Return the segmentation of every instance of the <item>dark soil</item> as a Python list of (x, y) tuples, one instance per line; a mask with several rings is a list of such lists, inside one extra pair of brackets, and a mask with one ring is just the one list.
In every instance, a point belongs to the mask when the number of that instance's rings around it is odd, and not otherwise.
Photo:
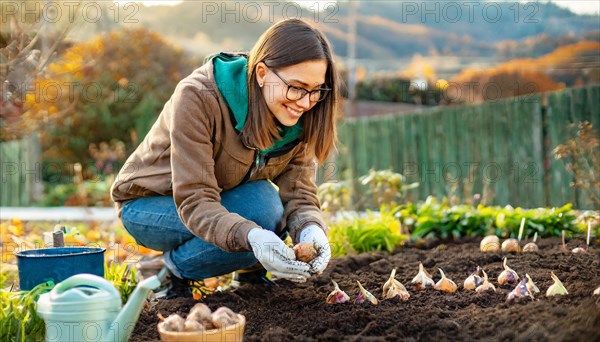
[[(536, 254), (508, 254), (508, 265), (521, 276), (529, 274), (540, 290), (535, 299), (519, 299), (513, 302), (506, 302), (506, 298), (513, 286), (498, 288), (496, 278), (502, 270), (502, 253), (479, 253), (479, 239), (467, 239), (457, 243), (434, 244), (426, 250), (407, 245), (391, 254), (380, 252), (362, 254), (333, 260), (323, 275), (302, 284), (279, 281), (279, 286), (245, 285), (238, 289), (209, 296), (203, 300), (213, 309), (226, 306), (246, 316), (247, 322), (244, 337), (246, 341), (323, 341), (474, 340), (507, 341), (600, 341), (600, 296), (592, 296), (592, 292), (600, 285), (600, 246), (592, 246), (589, 254), (564, 253), (559, 249), (560, 239), (545, 239), (539, 242), (540, 252)], [(335, 305), (327, 305), (324, 300), (333, 289), (331, 278), (354, 299), (358, 295), (357, 279), (377, 297), (381, 299), (381, 288), (393, 268), (397, 268), (396, 278), (406, 286), (412, 296), (406, 303), (394, 299), (380, 302), (377, 307), (370, 304), (357, 305), (349, 302)], [(165, 316), (175, 312), (185, 315), (196, 302), (190, 299), (161, 300), (157, 305), (143, 312), (130, 341), (159, 341), (157, 312)], [(439, 280), (439, 267), (460, 286), (458, 292), (449, 294), (430, 289), (418, 293), (410, 282), (417, 272), (420, 260), (432, 275), (435, 281)], [(476, 293), (462, 289), (463, 281), (478, 265), (482, 266), (497, 287), (497, 292)], [(551, 284), (550, 271), (554, 271), (570, 293), (566, 296), (549, 298), (544, 295)], [(568, 243), (569, 249), (577, 246), (583, 240), (573, 240)]]

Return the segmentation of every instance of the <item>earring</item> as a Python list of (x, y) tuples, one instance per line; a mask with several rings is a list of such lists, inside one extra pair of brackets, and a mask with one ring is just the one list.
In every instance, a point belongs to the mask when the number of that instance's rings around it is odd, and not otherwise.
[(259, 82), (259, 87), (263, 88), (261, 87), (263, 87), (263, 83), (261, 82)]

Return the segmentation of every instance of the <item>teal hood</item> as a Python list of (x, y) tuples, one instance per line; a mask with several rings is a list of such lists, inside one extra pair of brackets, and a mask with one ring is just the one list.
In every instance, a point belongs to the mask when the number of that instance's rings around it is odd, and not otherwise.
[[(243, 130), (246, 120), (248, 112), (247, 64), (247, 58), (242, 55), (237, 55), (221, 53), (212, 57), (212, 61), (214, 66), (214, 75), (217, 86), (232, 113), (235, 120), (235, 128), (239, 133)], [(302, 117), (295, 126), (290, 127), (284, 126), (280, 128), (280, 134), (282, 139), (276, 141), (272, 147), (259, 151), (263, 154), (276, 151), (293, 142), (302, 134)]]

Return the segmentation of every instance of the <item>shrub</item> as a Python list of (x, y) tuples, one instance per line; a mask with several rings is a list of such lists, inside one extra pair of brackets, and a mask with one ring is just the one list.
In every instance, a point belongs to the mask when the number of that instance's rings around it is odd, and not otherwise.
[(340, 181), (342, 182), (330, 182), (319, 185), (318, 190), (318, 195), (321, 205), (321, 209), (325, 212), (333, 213), (342, 210), (349, 210), (351, 207), (351, 191), (348, 182)]
[[(599, 133), (594, 130), (591, 123), (586, 121), (578, 124), (578, 130), (572, 139), (568, 140), (565, 144), (559, 145), (554, 149), (555, 158), (561, 160), (564, 164), (567, 171), (574, 176), (574, 180), (570, 187), (582, 189), (596, 208), (600, 208), (600, 144)], [(575, 126), (571, 124), (571, 129)]]
[[(89, 41), (75, 45), (64, 53), (60, 60), (50, 65), (45, 79), (35, 81), (43, 96), (28, 95), (24, 104), (32, 116), (45, 112), (49, 123), (44, 131), (42, 137), (46, 157), (54, 157), (71, 163), (78, 162), (85, 165), (90, 158), (88, 146), (117, 139), (124, 142), (127, 150), (133, 149), (145, 135), (177, 84), (192, 68), (181, 49), (171, 46), (159, 34), (140, 28), (113, 31)], [(63, 113), (56, 117), (55, 113)]]
[(406, 179), (402, 174), (396, 173), (391, 170), (384, 170), (376, 171), (371, 169), (368, 174), (358, 178), (362, 185), (368, 186), (367, 196), (364, 198), (370, 198), (372, 207), (377, 208), (383, 205), (388, 205), (394, 207), (403, 201), (407, 190), (413, 189), (418, 187), (419, 183), (406, 184)]
[(483, 236), (489, 234), (494, 234), (504, 237), (518, 237), (521, 220), (525, 217), (526, 221), (523, 237), (532, 237), (536, 233), (541, 237), (560, 236), (563, 230), (572, 233), (577, 232), (576, 216), (572, 209), (572, 205), (568, 204), (559, 208), (547, 208), (531, 209), (513, 208), (509, 206), (503, 207), (487, 207), (481, 204), (476, 207), (468, 205), (460, 205), (450, 206), (445, 203), (440, 203), (434, 197), (429, 197), (426, 201), (420, 204), (409, 204), (399, 209), (399, 216), (405, 226), (411, 230), (414, 239), (426, 237), (457, 238), (464, 236)]
[(368, 212), (366, 217), (358, 217), (344, 220), (331, 226), (331, 230), (328, 234), (333, 257), (343, 256), (347, 254), (362, 253), (377, 250), (384, 250), (390, 252), (409, 236), (402, 234), (400, 221), (394, 216), (394, 211), (383, 206), (378, 213)]
[[(64, 17), (57, 20), (49, 21), (44, 20), (45, 11), (41, 10), (39, 6), (25, 6), (25, 1), (19, 6), (12, 6), (11, 11), (7, 10), (9, 5), (2, 2), (2, 19), (0, 23), (0, 72), (1, 76), (0, 93), (0, 141), (17, 140), (39, 129), (44, 123), (48, 112), (36, 113), (34, 118), (24, 105), (24, 100), (32, 91), (35, 79), (43, 74), (49, 63), (69, 45), (64, 40), (74, 23), (73, 17), (70, 21)], [(66, 11), (66, 5), (54, 2), (55, 8), (61, 8)], [(47, 110), (57, 114), (57, 107), (49, 106)]]

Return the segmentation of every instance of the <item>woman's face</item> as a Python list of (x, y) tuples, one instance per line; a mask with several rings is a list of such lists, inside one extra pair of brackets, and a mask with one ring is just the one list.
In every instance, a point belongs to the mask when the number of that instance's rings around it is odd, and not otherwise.
[[(318, 101), (312, 101), (309, 94), (297, 100), (289, 100), (287, 95), (297, 95), (300, 91), (296, 88), (300, 88), (310, 91), (326, 87), (325, 82), (325, 77), (327, 69), (327, 64), (326, 60), (312, 60), (289, 66), (273, 69), (268, 67), (262, 62), (257, 65), (257, 81), (262, 87), (262, 93), (269, 109), (280, 123), (285, 126), (294, 126), (303, 114), (308, 111), (316, 105)], [(293, 87), (288, 94), (288, 85)]]

